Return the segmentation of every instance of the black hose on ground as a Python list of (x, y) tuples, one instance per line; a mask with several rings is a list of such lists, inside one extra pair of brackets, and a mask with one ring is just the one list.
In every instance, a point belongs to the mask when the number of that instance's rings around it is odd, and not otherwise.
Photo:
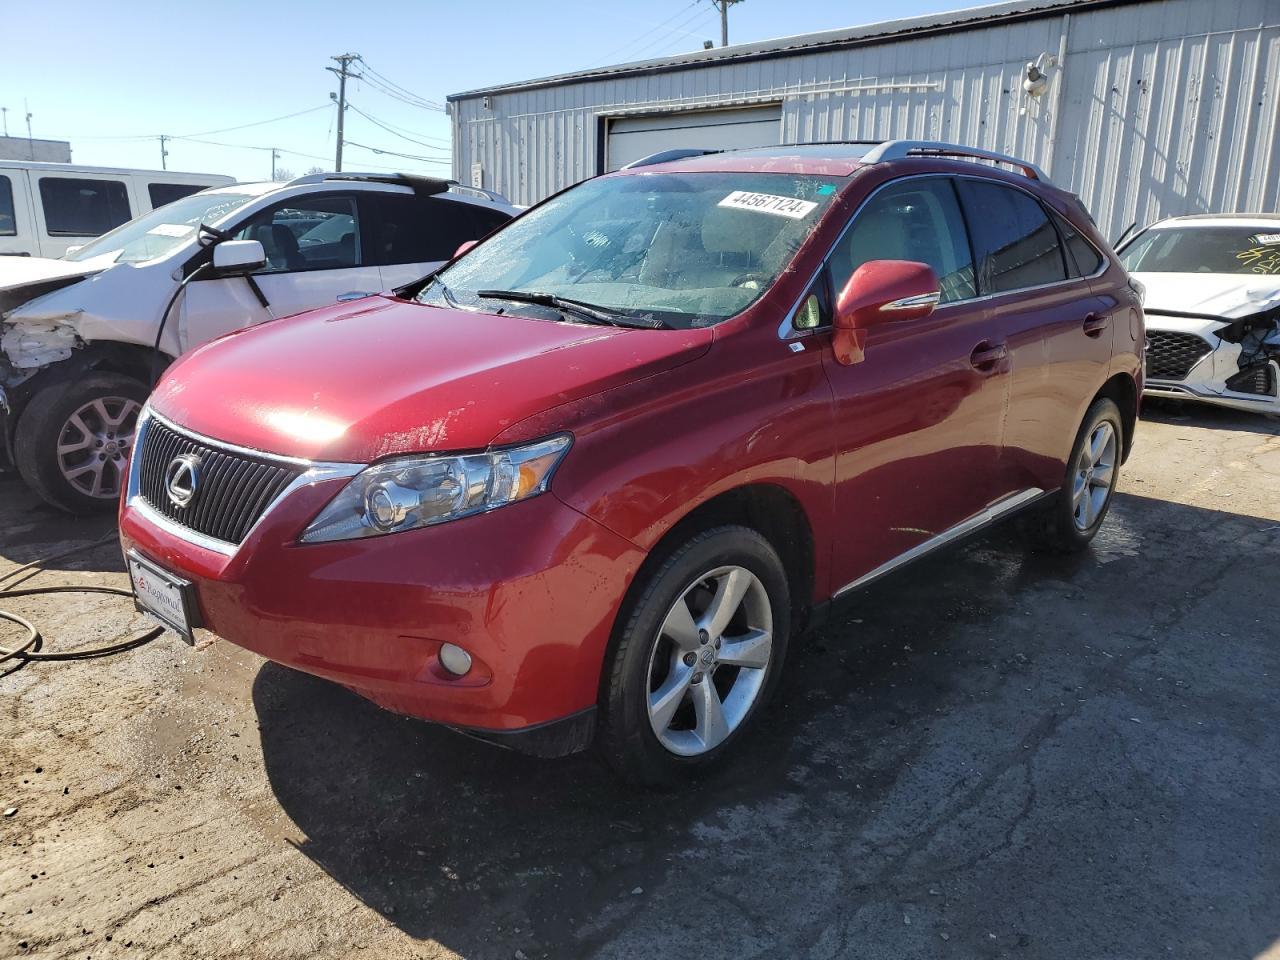
[[(135, 648), (153, 640), (164, 632), (164, 628), (158, 626), (129, 639), (97, 647), (83, 648), (65, 652), (39, 652), (44, 640), (37, 627), (25, 618), (6, 610), (0, 609), (0, 619), (17, 624), (27, 631), (27, 638), (15, 647), (0, 647), (0, 664), (10, 660), (33, 661), (64, 661), (90, 659), (106, 656)], [(61, 585), (56, 586), (15, 589), (11, 587), (0, 587), (0, 598), (65, 593), (96, 593), (132, 597), (131, 590), (115, 587), (91, 585)], [(116, 536), (114, 531), (99, 539), (24, 565), (0, 576), (0, 582), (11, 580), (26, 571), (40, 572), (44, 564), (103, 545)]]

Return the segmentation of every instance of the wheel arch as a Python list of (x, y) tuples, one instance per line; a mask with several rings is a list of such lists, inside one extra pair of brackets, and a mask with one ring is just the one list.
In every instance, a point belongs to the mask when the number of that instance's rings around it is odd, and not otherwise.
[[(808, 516), (796, 495), (781, 485), (768, 482), (755, 482), (723, 491), (692, 508), (668, 529), (651, 548), (633, 580), (623, 604), (626, 609), (646, 582), (650, 573), (659, 566), (681, 545), (701, 531), (724, 525), (741, 525), (754, 530), (766, 538), (778, 553), (787, 576), (791, 594), (791, 619), (793, 635), (802, 627), (812, 604), (816, 559), (814, 535)], [(620, 610), (617, 623), (626, 622)]]
[(1139, 391), (1133, 377), (1127, 373), (1119, 373), (1107, 380), (1095, 395), (1090, 404), (1102, 398), (1111, 399), (1120, 410), (1123, 430), (1122, 463), (1126, 461), (1132, 449), (1139, 409)]

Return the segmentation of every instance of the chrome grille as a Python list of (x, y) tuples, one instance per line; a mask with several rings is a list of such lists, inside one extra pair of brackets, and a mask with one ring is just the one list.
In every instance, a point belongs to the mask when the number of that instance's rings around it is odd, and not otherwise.
[[(146, 425), (138, 471), (138, 493), (151, 507), (175, 522), (207, 536), (233, 544), (239, 544), (275, 498), (305, 470), (302, 466), (263, 455), (251, 455), (214, 446), (185, 435), (152, 418)], [(171, 498), (166, 488), (166, 472), (176, 458), (185, 455), (198, 457), (198, 483), (190, 502), (181, 507)]]
[(1195, 364), (1212, 351), (1212, 345), (1201, 337), (1193, 334), (1153, 330), (1147, 330), (1146, 372), (1147, 378), (1170, 380), (1183, 380)]

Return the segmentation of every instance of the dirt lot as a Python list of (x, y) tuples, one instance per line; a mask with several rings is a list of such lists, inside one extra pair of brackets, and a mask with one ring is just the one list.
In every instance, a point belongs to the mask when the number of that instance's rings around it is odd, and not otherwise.
[[(105, 661), (29, 665), (0, 679), (7, 728), (0, 744), (0, 807), (18, 809), (0, 823), (0, 956), (83, 957), (703, 957), (998, 957), (1091, 958), (1280, 956), (1280, 633), (1275, 624), (1280, 545), (1280, 423), (1210, 410), (1153, 406), (1109, 521), (1091, 554), (1073, 559), (1026, 557), (1008, 531), (931, 560), (865, 594), (848, 618), (799, 646), (766, 724), (741, 761), (680, 796), (646, 795), (623, 789), (589, 756), (554, 762), (525, 759), (374, 708), (339, 688), (275, 666), (219, 640), (194, 651), (170, 636)], [(0, 478), (0, 572), (104, 535), (111, 523), (72, 521), (42, 507), (11, 478)], [(88, 596), (9, 600), (4, 606), (39, 618), (54, 647), (109, 640), (146, 625), (125, 600)], [(126, 583), (115, 543), (57, 563), (30, 584)], [(0, 643), (13, 643), (19, 631), (0, 625)]]

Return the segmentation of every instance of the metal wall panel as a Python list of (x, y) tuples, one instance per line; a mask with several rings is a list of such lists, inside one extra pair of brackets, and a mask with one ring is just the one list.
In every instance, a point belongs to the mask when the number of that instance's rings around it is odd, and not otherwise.
[[(484, 185), (527, 204), (601, 170), (604, 120), (615, 116), (782, 101), (781, 142), (913, 137), (948, 140), (1019, 155), (1042, 165), (1057, 182), (1082, 195), (1105, 234), (1113, 237), (1133, 220), (1206, 211), (1276, 210), (1280, 200), (1280, 102), (1280, 3), (1275, 0), (1150, 0), (895, 40), (837, 50), (785, 52), (758, 59), (639, 74), (618, 73), (540, 88), (466, 97), (452, 101), (455, 176), (469, 183), (472, 164), (481, 164)], [(1021, 89), (1024, 65), (1042, 53), (1065, 56), (1044, 96), (1032, 98)]]

